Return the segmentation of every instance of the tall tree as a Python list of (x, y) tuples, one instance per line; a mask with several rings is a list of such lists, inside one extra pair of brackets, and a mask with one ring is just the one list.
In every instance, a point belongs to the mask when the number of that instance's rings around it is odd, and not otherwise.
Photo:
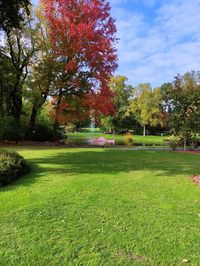
[(42, 13), (42, 7), (39, 5), (35, 11), (36, 20), (35, 25), (36, 25), (37, 47), (37, 51), (34, 55), (30, 73), (28, 79), (27, 85), (28, 85), (29, 98), (32, 103), (32, 108), (26, 134), (29, 138), (34, 130), (37, 114), (40, 109), (46, 101), (48, 96), (53, 96), (52, 93), (55, 84), (55, 80), (60, 71), (58, 62), (56, 62), (55, 58), (52, 52), (52, 48), (50, 43), (46, 25), (45, 20)]
[(197, 133), (200, 131), (200, 86), (199, 82), (200, 78), (200, 72), (188, 72), (182, 76), (178, 75), (176, 76), (169, 94), (169, 98), (171, 99), (172, 107), (172, 111), (170, 119), (173, 132), (182, 136), (184, 141), (184, 149), (186, 149), (187, 144), (187, 140), (190, 136), (192, 132)]
[(165, 83), (160, 86), (160, 91), (162, 96), (163, 102), (163, 108), (165, 112), (169, 112), (170, 113), (172, 109), (172, 106), (170, 96), (170, 92), (172, 88), (172, 83), (168, 83), (170, 82), (166, 83)]
[(35, 31), (32, 27), (31, 21), (29, 17), (27, 17), (24, 23), (20, 29), (13, 29), (6, 33), (6, 39), (2, 49), (3, 53), (9, 58), (12, 63), (12, 67), (13, 71), (12, 73), (14, 77), (13, 80), (13, 84), (10, 95), (11, 99), (11, 114), (19, 123), (22, 110), (22, 95), (23, 85), (27, 77), (28, 71), (28, 66), (30, 65), (32, 57), (36, 50), (36, 45), (35, 47), (36, 39), (34, 36)]
[(12, 88), (14, 83), (14, 70), (11, 59), (7, 56), (4, 54), (0, 52), (0, 116), (6, 116), (10, 115), (11, 111), (12, 102), (11, 99)]
[(115, 111), (114, 115), (108, 117), (104, 117), (102, 118), (102, 122), (106, 127), (106, 124), (109, 128), (110, 133), (112, 130), (110, 129), (117, 130), (126, 130), (132, 128), (133, 128), (134, 125), (133, 116), (128, 116), (127, 114), (127, 110), (129, 106), (129, 101), (133, 93), (133, 88), (131, 85), (127, 84), (128, 78), (124, 76), (118, 75), (117, 76), (111, 77), (110, 84), (110, 88), (111, 90), (114, 94), (113, 100), (115, 107)]
[(143, 128), (143, 134), (145, 137), (146, 133), (146, 126), (148, 125), (152, 126), (156, 126), (160, 124), (162, 125), (162, 98), (159, 87), (153, 90), (150, 85), (151, 84), (145, 83), (144, 84), (139, 84), (135, 89), (135, 93), (134, 98), (131, 102), (130, 105), (128, 112), (133, 114), (136, 118)]
[[(67, 100), (69, 94), (80, 95), (82, 98), (84, 94), (94, 111), (98, 107), (104, 111), (108, 111), (105, 106), (108, 100), (105, 103), (105, 96), (108, 98), (110, 94), (109, 89), (109, 80), (117, 66), (116, 62), (117, 58), (116, 53), (115, 44), (117, 40), (115, 36), (116, 28), (113, 20), (110, 15), (110, 7), (108, 3), (103, 0), (85, 0), (81, 1), (75, 0), (42, 0), (49, 35), (55, 58), (62, 66), (59, 74), (57, 77), (57, 82), (55, 88), (55, 93), (57, 100), (55, 111), (55, 129), (58, 125), (58, 115), (63, 101)], [(98, 104), (95, 99), (99, 99)]]

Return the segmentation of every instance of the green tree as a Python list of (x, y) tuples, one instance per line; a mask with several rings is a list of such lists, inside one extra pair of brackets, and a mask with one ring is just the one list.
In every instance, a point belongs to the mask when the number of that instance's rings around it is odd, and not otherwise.
[(183, 137), (184, 143), (184, 151), (187, 145), (187, 141), (191, 134), (192, 133), (198, 133), (200, 130), (200, 86), (199, 82), (200, 78), (200, 72), (188, 72), (182, 76), (180, 75), (176, 76), (169, 94), (169, 98), (172, 104), (172, 112), (170, 118), (171, 126), (174, 133), (178, 134)]
[(11, 110), (11, 104), (12, 106), (11, 99), (11, 95), (12, 91), (11, 88), (13, 87), (14, 77), (14, 71), (11, 60), (10, 58), (2, 53), (0, 53), (0, 116), (7, 116), (10, 114)]
[(10, 89), (11, 93), (10, 92), (11, 104), (11, 115), (15, 118), (18, 123), (20, 122), (20, 117), (22, 113), (22, 107), (23, 87), (28, 74), (28, 69), (31, 63), (31, 60), (36, 50), (36, 46), (35, 29), (33, 29), (32, 24), (30, 17), (26, 17), (26, 19), (20, 29), (13, 29), (6, 33), (6, 37), (5, 42), (2, 47), (2, 53), (8, 58), (11, 63), (12, 73), (12, 81), (13, 79), (12, 85)]
[(163, 109), (166, 113), (170, 113), (172, 110), (172, 105), (171, 100), (169, 94), (170, 96), (170, 92), (172, 88), (172, 83), (168, 83), (170, 82), (166, 83), (165, 83), (160, 86), (160, 91), (162, 96), (163, 102)]
[(30, 137), (34, 129), (38, 112), (45, 103), (48, 96), (53, 96), (53, 92), (55, 85), (56, 76), (57, 76), (59, 72), (59, 67), (58, 69), (59, 64), (54, 58), (52, 51), (51, 45), (50, 45), (48, 33), (46, 28), (46, 24), (41, 11), (41, 6), (38, 6), (35, 12), (35, 15), (37, 19), (36, 27), (37, 33), (37, 52), (35, 52), (33, 61), (35, 62), (31, 67), (31, 71), (28, 77), (27, 84), (27, 90), (28, 98), (31, 103), (32, 107), (28, 124), (27, 129), (26, 136)]
[(134, 122), (135, 122), (132, 116), (127, 115), (127, 109), (129, 105), (129, 101), (131, 96), (133, 93), (133, 88), (132, 86), (127, 84), (128, 78), (124, 76), (120, 75), (119, 75), (112, 77), (110, 81), (110, 88), (114, 95), (115, 114), (111, 116), (105, 117), (102, 118), (102, 123), (104, 127), (109, 129), (110, 133), (113, 130), (126, 130), (132, 128), (133, 128)]
[(145, 137), (146, 133), (146, 127), (147, 125), (152, 126), (163, 125), (162, 114), (162, 96), (159, 88), (157, 88), (153, 90), (150, 85), (151, 84), (145, 83), (143, 84), (139, 84), (135, 89), (134, 98), (131, 100), (130, 105), (128, 112), (133, 114), (143, 128), (143, 134)]

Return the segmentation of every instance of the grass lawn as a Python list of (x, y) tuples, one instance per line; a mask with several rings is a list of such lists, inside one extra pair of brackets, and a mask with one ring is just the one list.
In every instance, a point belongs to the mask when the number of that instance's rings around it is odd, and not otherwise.
[(0, 265), (119, 265), (181, 265), (184, 258), (190, 261), (189, 265), (200, 265), (200, 188), (190, 181), (189, 176), (200, 173), (200, 155), (155, 151), (133, 151), (100, 149), (62, 149), (22, 148), (17, 150), (32, 164), (32, 172), (12, 185), (0, 189)]
[[(115, 139), (117, 145), (125, 145), (126, 139), (128, 138), (124, 135), (120, 134), (114, 134), (116, 135), (110, 134), (104, 134), (99, 131), (96, 132), (83, 132), (69, 133), (66, 135), (70, 138), (67, 139), (67, 142), (72, 143), (80, 143), (87, 142), (88, 139), (91, 138), (105, 137), (107, 139)], [(166, 136), (146, 136), (138, 135), (134, 135), (132, 136), (133, 142), (133, 146), (136, 145), (144, 145), (142, 144), (149, 145), (159, 145), (165, 146), (166, 144), (164, 141), (165, 138), (166, 140)]]

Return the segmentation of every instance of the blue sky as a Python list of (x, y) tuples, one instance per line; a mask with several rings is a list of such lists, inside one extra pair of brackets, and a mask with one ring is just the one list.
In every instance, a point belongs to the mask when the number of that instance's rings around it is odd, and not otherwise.
[[(200, 0), (115, 0), (111, 0), (112, 16), (115, 18), (118, 31), (119, 42), (117, 46), (118, 50), (119, 63), (119, 67), (116, 73), (127, 76), (130, 84), (137, 85), (138, 83), (149, 82), (153, 87), (158, 86), (165, 82), (172, 81), (174, 76), (179, 73), (182, 74), (189, 70), (200, 70)], [(37, 0), (32, 0), (35, 4)]]

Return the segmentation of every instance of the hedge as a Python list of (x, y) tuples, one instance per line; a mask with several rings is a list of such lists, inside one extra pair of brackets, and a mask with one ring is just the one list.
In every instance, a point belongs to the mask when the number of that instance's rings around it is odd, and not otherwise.
[(29, 171), (29, 167), (23, 157), (16, 153), (5, 150), (0, 150), (0, 186), (3, 186), (9, 184), (23, 175)]

